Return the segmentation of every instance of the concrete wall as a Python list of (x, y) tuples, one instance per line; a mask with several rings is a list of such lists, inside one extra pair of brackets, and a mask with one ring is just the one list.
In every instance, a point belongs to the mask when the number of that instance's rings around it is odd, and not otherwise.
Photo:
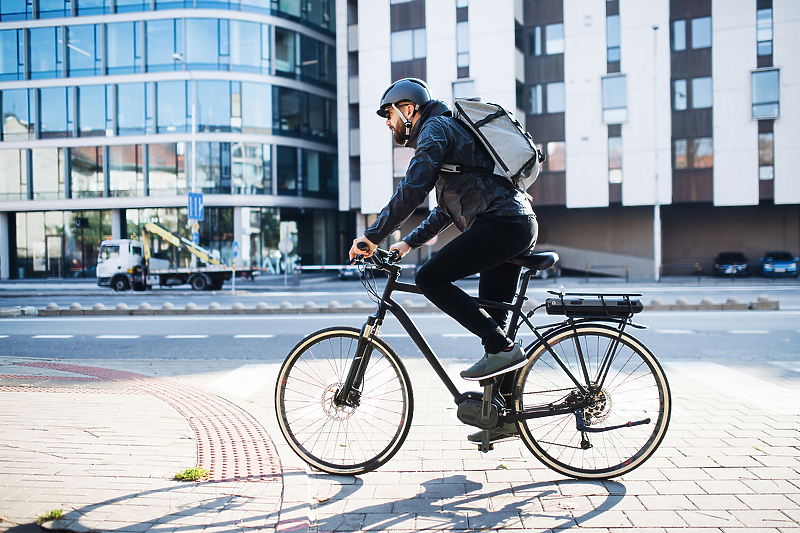
[[(637, 0), (620, 0), (621, 68), (627, 79), (628, 121), (622, 125), (623, 164), (622, 205), (653, 205), (655, 197), (656, 168), (658, 173), (659, 203), (670, 204), (672, 192), (671, 167), (671, 132), (669, 6), (667, 2), (652, 3), (645, 10)], [(654, 91), (655, 82), (659, 90)], [(652, 26), (659, 26), (655, 32)]]
[[(469, 3), (470, 53), (470, 75), (475, 81), (475, 92), (485, 101), (498, 104), (510, 110), (516, 109), (515, 56), (514, 33), (514, 0), (492, 0)], [(429, 63), (428, 68), (429, 76), (433, 71)], [(429, 2), (437, 5), (444, 2)]]
[(392, 145), (391, 134), (383, 120), (375, 114), (383, 92), (391, 82), (391, 57), (390, 16), (389, 1), (359, 1), (358, 8), (359, 78), (359, 108), (361, 175), (361, 213), (379, 213), (391, 197), (393, 190), (392, 155)]
[(347, 0), (336, 0), (336, 61), (337, 67), (336, 71), (337, 87), (337, 118), (338, 150), (342, 157), (338, 157), (338, 209), (346, 212), (350, 207), (350, 159), (343, 154), (350, 154), (349, 141), (349, 115), (348, 108), (349, 98), (348, 49)]
[(780, 118), (774, 122), (775, 144), (775, 163), (774, 194), (776, 204), (800, 203), (800, 65), (798, 58), (800, 47), (800, 3), (796, 0), (774, 0), (773, 5), (774, 37), (774, 65), (780, 68)]
[(565, 129), (566, 151), (566, 203), (568, 207), (600, 207), (608, 205), (608, 165), (607, 128), (602, 119), (602, 105), (601, 78), (606, 75), (606, 24), (605, 3), (592, 0), (563, 0), (565, 49), (564, 56), (565, 86)]
[(759, 196), (758, 173), (758, 121), (751, 119), (751, 71), (756, 69), (756, 12), (754, 0), (726, 0), (712, 3), (713, 148), (714, 152), (713, 189), (714, 204), (720, 206), (758, 204)]

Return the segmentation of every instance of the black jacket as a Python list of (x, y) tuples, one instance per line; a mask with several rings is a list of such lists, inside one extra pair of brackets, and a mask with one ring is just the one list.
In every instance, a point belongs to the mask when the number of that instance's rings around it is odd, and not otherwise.
[[(407, 145), (415, 149), (415, 153), (403, 178), (394, 194), (377, 219), (365, 232), (365, 237), (375, 244), (380, 244), (394, 231), (399, 228), (426, 199), (431, 190), (436, 187), (437, 204), (425, 221), (403, 240), (413, 248), (419, 247), (454, 223), (461, 232), (470, 227), (478, 214), (489, 213), (498, 216), (533, 215), (532, 205), (523, 193), (505, 184), (504, 178), (490, 175), (495, 164), (485, 148), (452, 114), (448, 106), (443, 101), (433, 100), (422, 109), (422, 114), (412, 131)], [(443, 164), (454, 164), (464, 167), (472, 167), (473, 172), (459, 173), (441, 171)], [(476, 169), (488, 169), (484, 173)]]

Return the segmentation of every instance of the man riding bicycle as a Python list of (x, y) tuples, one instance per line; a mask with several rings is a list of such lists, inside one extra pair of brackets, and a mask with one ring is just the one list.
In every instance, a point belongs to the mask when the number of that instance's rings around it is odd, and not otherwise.
[[(522, 267), (506, 262), (535, 246), (538, 230), (537, 221), (528, 197), (504, 178), (493, 175), (494, 162), (480, 141), (453, 117), (447, 103), (432, 99), (426, 82), (409, 77), (391, 84), (382, 96), (377, 114), (384, 118), (397, 144), (414, 148), (415, 152), (407, 171), (389, 202), (363, 236), (354, 240), (349, 253), (351, 261), (358, 255), (370, 256), (381, 242), (400, 227), (436, 187), (437, 205), (417, 228), (391, 248), (403, 255), (427, 242), (453, 224), (462, 232), (418, 270), (415, 281), (425, 297), (471, 332), (480, 338), (485, 349), (484, 357), (460, 374), (466, 380), (481, 380), (500, 375), (524, 366), (526, 358), (520, 345), (515, 345), (504, 333), (508, 312), (498, 309), (485, 310), (453, 282), (480, 272), (479, 297), (490, 300), (509, 302), (514, 296)], [(457, 172), (443, 171), (443, 165), (456, 165)], [(369, 246), (368, 252), (357, 248), (361, 241)]]

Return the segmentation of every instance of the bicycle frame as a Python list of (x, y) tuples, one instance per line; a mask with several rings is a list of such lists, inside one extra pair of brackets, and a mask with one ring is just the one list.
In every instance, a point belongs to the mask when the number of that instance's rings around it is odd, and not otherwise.
[[(369, 338), (379, 332), (387, 312), (391, 312), (397, 319), (451, 394), (458, 405), (472, 393), (462, 393), (450, 378), (433, 350), (404, 308), (391, 297), (394, 292), (421, 294), (421, 290), (416, 285), (398, 281), (401, 269), (397, 266), (389, 263), (379, 265), (381, 269), (388, 271), (389, 276), (376, 312), (369, 316), (362, 329), (358, 346), (345, 382), (333, 400), (339, 405), (358, 405), (361, 384), (372, 350)], [(581, 398), (566, 397), (559, 405), (551, 404), (527, 408), (524, 412), (502, 415), (502, 421), (513, 422), (527, 419), (575, 413), (587, 405), (588, 390), (573, 374), (544, 338), (549, 333), (563, 327), (575, 328), (576, 320), (570, 317), (560, 323), (544, 325), (544, 335), (529, 320), (530, 313), (526, 315), (522, 310), (528, 285), (535, 271), (525, 269), (518, 294), (513, 303), (499, 302), (473, 297), (482, 306), (503, 309), (511, 313), (507, 329), (508, 337), (513, 341), (521, 325), (525, 323), (537, 338), (524, 349), (526, 353), (538, 343), (545, 347), (580, 392)], [(605, 354), (600, 379), (592, 388), (601, 388), (606, 374), (612, 363), (617, 346), (618, 338)], [(578, 319), (577, 323), (589, 321), (608, 321), (619, 324), (620, 338), (627, 321), (620, 319)], [(587, 384), (591, 382), (583, 357), (580, 345), (576, 343), (584, 379)], [(480, 382), (490, 392), (495, 379)], [(582, 426), (582, 419), (578, 415), (578, 425)], [(603, 431), (617, 428), (604, 428)]]

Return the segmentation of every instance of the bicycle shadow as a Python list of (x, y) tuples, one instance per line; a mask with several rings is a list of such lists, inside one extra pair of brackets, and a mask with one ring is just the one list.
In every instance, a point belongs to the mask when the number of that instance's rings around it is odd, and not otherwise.
[[(307, 502), (285, 502), (282, 495), (278, 498), (248, 495), (246, 490), (240, 491), (228, 481), (209, 481), (200, 483), (181, 483), (173, 486), (136, 492), (77, 507), (73, 507), (60, 518), (43, 527), (33, 523), (15, 523), (8, 520), (9, 528), (0, 527), (1, 533), (75, 533), (79, 532), (98, 533), (118, 533), (136, 531), (195, 531), (204, 527), (201, 523), (205, 522), (217, 532), (241, 533), (249, 529), (258, 530), (269, 529), (279, 533), (308, 532), (309, 526), (306, 516), (308, 511)], [(145, 517), (127, 520), (122, 524), (114, 519), (113, 512), (121, 510), (126, 504), (140, 508), (171, 494), (178, 503), (171, 505), (169, 511), (163, 514), (147, 512)], [(91, 528), (80, 522), (98, 523), (92, 516), (94, 511), (100, 511), (100, 515), (109, 517)], [(187, 502), (187, 492), (198, 491), (198, 498)]]
[(504, 528), (529, 528), (533, 530), (552, 530), (583, 525), (610, 510), (626, 495), (626, 488), (620, 482), (571, 480), (527, 483), (510, 488), (485, 492), (481, 483), (470, 480), (464, 474), (454, 475), (421, 483), (421, 491), (415, 496), (351, 508), (344, 499), (364, 487), (364, 481), (358, 477), (349, 490), (341, 486), (337, 495), (315, 506), (317, 518), (313, 525), (318, 533), (359, 530), (370, 531), (381, 531), (400, 528), (414, 530), (434, 529), (441, 530), (478, 530)]

